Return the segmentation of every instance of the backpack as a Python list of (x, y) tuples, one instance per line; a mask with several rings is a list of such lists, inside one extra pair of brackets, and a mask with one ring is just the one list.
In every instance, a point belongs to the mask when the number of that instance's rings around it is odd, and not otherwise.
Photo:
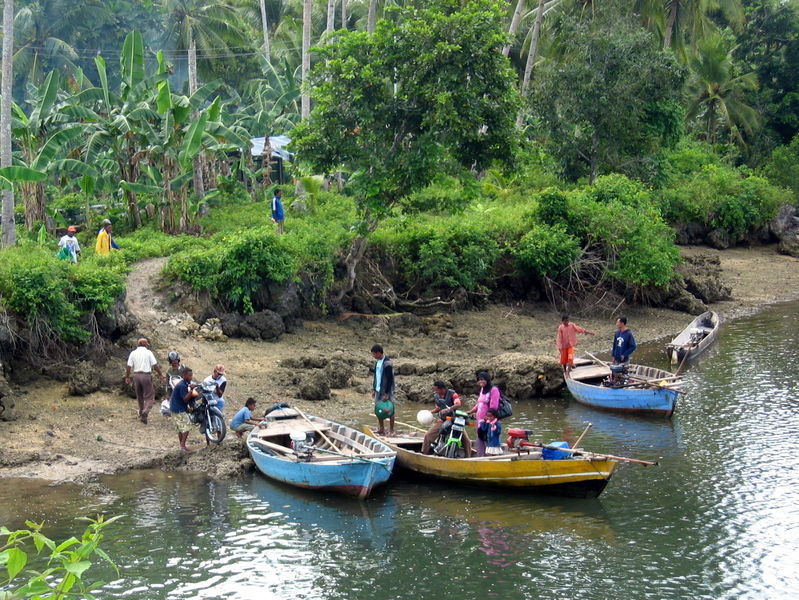
[(504, 394), (501, 395), (500, 401), (497, 410), (497, 418), (500, 420), (512, 416), (513, 413), (511, 404)]

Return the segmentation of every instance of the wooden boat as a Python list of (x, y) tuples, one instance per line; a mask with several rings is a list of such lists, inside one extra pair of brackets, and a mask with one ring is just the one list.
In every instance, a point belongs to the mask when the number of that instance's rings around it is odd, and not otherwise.
[[(403, 433), (396, 437), (376, 436), (397, 453), (397, 464), (404, 469), (425, 476), (468, 485), (488, 486), (587, 498), (597, 497), (605, 488), (617, 464), (615, 460), (588, 455), (553, 460), (542, 459), (541, 448), (530, 448), (520, 451), (506, 449), (504, 454), (483, 457), (451, 458), (421, 454), (422, 439), (421, 435)], [(363, 426), (366, 435), (375, 435), (369, 427)]]
[(265, 419), (265, 427), (252, 430), (248, 436), (246, 444), (250, 454), (257, 467), (265, 476), (302, 488), (334, 491), (362, 498), (367, 498), (375, 487), (387, 481), (393, 468), (397, 453), (387, 445), (354, 429), (318, 417), (308, 416), (293, 408), (285, 408), (271, 412)]
[(717, 313), (713, 311), (706, 311), (697, 317), (676, 337), (666, 346), (667, 353), (670, 357), (672, 363), (681, 363), (686, 360), (690, 360), (698, 356), (714, 343), (717, 338), (721, 322)]
[(575, 367), (565, 381), (568, 390), (578, 402), (596, 408), (614, 411), (650, 415), (671, 416), (675, 409), (680, 386), (682, 382), (680, 377), (667, 371), (648, 366), (629, 364), (625, 373), (611, 375), (611, 365), (584, 360), (575, 361)]

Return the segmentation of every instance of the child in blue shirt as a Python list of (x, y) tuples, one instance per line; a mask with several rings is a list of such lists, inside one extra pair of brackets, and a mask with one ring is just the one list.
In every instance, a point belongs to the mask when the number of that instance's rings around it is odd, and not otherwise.
[(248, 398), (245, 403), (245, 406), (236, 413), (230, 423), (230, 428), (236, 433), (238, 437), (242, 437), (243, 433), (253, 430), (261, 422), (257, 419), (253, 418), (253, 414), (257, 401), (253, 398)]

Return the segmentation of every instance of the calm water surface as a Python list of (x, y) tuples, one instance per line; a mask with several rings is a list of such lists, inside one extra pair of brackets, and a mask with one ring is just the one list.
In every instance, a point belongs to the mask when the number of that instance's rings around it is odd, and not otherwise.
[[(97, 597), (143, 599), (184, 598), (277, 599), (514, 598), (535, 599), (582, 598), (724, 599), (799, 598), (799, 452), (799, 369), (797, 365), (799, 304), (789, 304), (725, 325), (717, 347), (688, 370), (686, 391), (672, 420), (646, 420), (597, 412), (562, 398), (516, 404), (512, 424), (537, 430), (544, 442), (578, 435), (589, 421), (595, 424), (584, 445), (598, 451), (660, 461), (660, 467), (621, 464), (600, 500), (577, 500), (541, 497), (398, 480), (366, 502), (296, 490), (255, 477), (219, 483), (194, 475), (150, 471), (136, 472), (104, 480), (107, 491), (87, 493), (73, 487), (47, 487), (33, 481), (0, 481), (0, 523), (16, 528), (27, 518), (47, 521), (49, 534), (60, 539), (83, 530), (74, 517), (100, 512), (127, 515), (109, 530), (105, 548), (121, 567), (119, 575), (104, 567), (89, 572), (111, 583)], [(638, 361), (667, 366), (659, 344), (639, 350)], [(406, 407), (402, 420), (411, 421), (418, 406)]]

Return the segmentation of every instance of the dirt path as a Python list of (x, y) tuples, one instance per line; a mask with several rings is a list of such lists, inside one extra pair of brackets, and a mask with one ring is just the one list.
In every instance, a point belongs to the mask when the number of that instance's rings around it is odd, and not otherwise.
[[(140, 320), (139, 333), (151, 338), (157, 358), (165, 363), (168, 350), (177, 349), (199, 379), (210, 373), (215, 363), (225, 364), (229, 374), (229, 394), (225, 413), (228, 420), (249, 396), (257, 397), (262, 408), (277, 400), (287, 400), (312, 414), (356, 421), (368, 418), (371, 405), (364, 386), (371, 361), (369, 349), (374, 342), (382, 343), (398, 365), (404, 360), (450, 362), (494, 356), (508, 351), (551, 355), (559, 316), (547, 305), (496, 305), (484, 311), (473, 311), (442, 316), (443, 327), (427, 335), (401, 335), (381, 328), (379, 319), (359, 327), (350, 322), (308, 322), (295, 333), (285, 335), (276, 343), (235, 339), (222, 342), (201, 341), (179, 331), (180, 314), (155, 288), (156, 279), (167, 259), (161, 258), (141, 261), (129, 276), (127, 306)], [(186, 457), (177, 451), (177, 439), (171, 419), (153, 413), (148, 426), (136, 421), (136, 401), (120, 393), (96, 393), (86, 397), (69, 397), (66, 384), (43, 379), (19, 389), (16, 422), (0, 422), (0, 477), (38, 477), (56, 481), (85, 480), (99, 474), (146, 466), (199, 470), (218, 477), (238, 472), (247, 465), (240, 460), (240, 442), (232, 435), (220, 446), (205, 450), (198, 433), (193, 432), (189, 443), (201, 450)], [(718, 252), (726, 281), (732, 286), (734, 299), (712, 307), (728, 319), (750, 313), (763, 305), (799, 297), (799, 260), (776, 254), (774, 246)], [(279, 364), (281, 360), (308, 356), (339, 357), (356, 365), (354, 386), (334, 391), (331, 400), (313, 403), (296, 399), (298, 386), (297, 374)], [(639, 342), (671, 336), (683, 328), (691, 317), (671, 310), (635, 307), (626, 312)], [(575, 319), (598, 336), (581, 340), (581, 348), (592, 352), (607, 350), (613, 318)], [(123, 378), (125, 350), (119, 357), (112, 357), (105, 367), (111, 376)], [(685, 248), (684, 253), (715, 253), (707, 248)]]

